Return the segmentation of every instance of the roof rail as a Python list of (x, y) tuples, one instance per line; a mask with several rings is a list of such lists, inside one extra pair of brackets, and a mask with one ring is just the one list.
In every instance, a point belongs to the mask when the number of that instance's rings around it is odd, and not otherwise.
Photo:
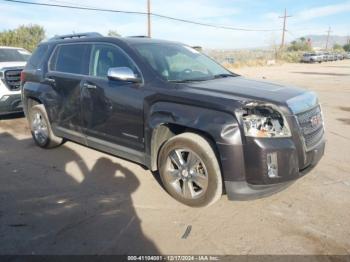
[(149, 36), (139, 35), (135, 36), (128, 36), (128, 38), (151, 38)]
[(88, 32), (86, 33), (79, 33), (63, 35), (54, 36), (53, 38), (49, 39), (49, 41), (63, 40), (68, 39), (84, 38), (87, 37), (101, 37), (103, 36), (99, 33), (95, 32)]

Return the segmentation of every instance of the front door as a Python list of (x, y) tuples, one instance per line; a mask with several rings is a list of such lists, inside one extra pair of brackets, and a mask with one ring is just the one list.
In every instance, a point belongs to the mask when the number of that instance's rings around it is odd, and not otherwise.
[(96, 147), (96, 143), (103, 144), (103, 150), (107, 147), (115, 148), (118, 150), (127, 150), (137, 152), (142, 152), (144, 147), (143, 138), (143, 99), (144, 93), (140, 84), (107, 79), (107, 73), (109, 68), (118, 67), (128, 67), (132, 69), (134, 73), (140, 75), (139, 71), (134, 63), (122, 49), (115, 45), (104, 43), (98, 43), (92, 44), (89, 70), (89, 74), (82, 85), (82, 105), (84, 132), (87, 136), (87, 140), (91, 146)]

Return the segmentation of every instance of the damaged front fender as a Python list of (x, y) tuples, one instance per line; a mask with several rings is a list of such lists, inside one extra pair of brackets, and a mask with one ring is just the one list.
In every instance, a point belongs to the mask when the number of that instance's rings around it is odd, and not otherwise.
[(151, 106), (145, 123), (148, 123), (145, 132), (145, 140), (148, 159), (147, 161), (152, 170), (156, 165), (157, 155), (154, 151), (156, 131), (160, 126), (169, 124), (176, 125), (185, 129), (196, 130), (211, 138), (215, 145), (221, 167), (223, 177), (225, 181), (240, 180), (244, 179), (244, 164), (241, 131), (238, 122), (234, 116), (228, 113), (196, 106), (167, 102), (157, 102)]

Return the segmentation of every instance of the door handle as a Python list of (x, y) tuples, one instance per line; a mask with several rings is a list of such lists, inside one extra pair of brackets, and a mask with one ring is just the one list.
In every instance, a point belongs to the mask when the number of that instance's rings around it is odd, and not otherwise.
[(55, 79), (50, 77), (46, 77), (45, 80), (47, 82), (51, 84), (55, 84), (56, 82), (56, 80)]
[(92, 84), (84, 83), (83, 86), (85, 88), (92, 89), (96, 89), (97, 87), (97, 86)]

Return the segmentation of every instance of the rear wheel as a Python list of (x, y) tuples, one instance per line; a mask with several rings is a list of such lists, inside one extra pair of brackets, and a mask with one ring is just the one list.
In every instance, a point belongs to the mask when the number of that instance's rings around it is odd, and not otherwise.
[(29, 122), (33, 139), (37, 145), (43, 148), (53, 148), (58, 146), (64, 143), (63, 139), (54, 135), (52, 131), (51, 126), (48, 120), (47, 114), (45, 108), (42, 104), (37, 104), (29, 109)]
[(162, 182), (168, 193), (173, 197), (184, 204), (195, 207), (208, 206), (219, 200), (222, 194), (222, 181), (220, 169), (216, 156), (209, 142), (202, 136), (192, 133), (183, 133), (168, 140), (161, 149), (158, 161), (158, 166)]

